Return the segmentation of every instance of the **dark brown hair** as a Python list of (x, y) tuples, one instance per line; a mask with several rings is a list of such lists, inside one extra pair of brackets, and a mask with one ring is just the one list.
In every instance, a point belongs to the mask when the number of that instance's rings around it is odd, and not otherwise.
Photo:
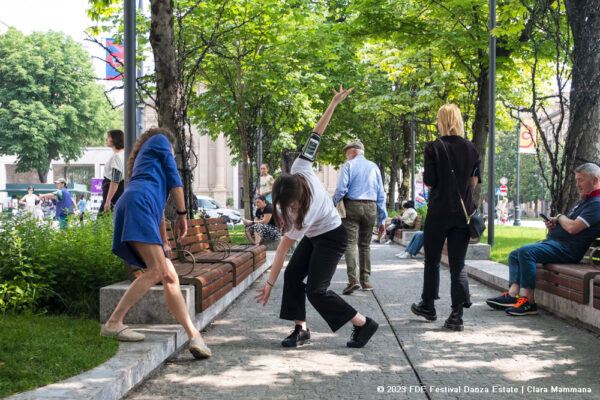
[(168, 139), (172, 146), (175, 142), (175, 137), (173, 133), (167, 128), (155, 128), (157, 127), (149, 129), (141, 135), (137, 140), (134, 146), (128, 159), (126, 168), (127, 170), (127, 180), (130, 180), (135, 160), (141, 147), (147, 140), (156, 135), (162, 134)]
[(120, 130), (111, 130), (107, 132), (111, 139), (114, 147), (119, 150), (124, 148), (124, 132)]
[[(303, 222), (311, 203), (312, 197), (309, 185), (301, 175), (297, 174), (292, 175), (284, 173), (275, 180), (272, 190), (273, 214), (276, 225), (286, 231), (293, 227), (299, 230), (303, 228)], [(291, 204), (296, 201), (299, 205), (295, 221), (291, 221)]]

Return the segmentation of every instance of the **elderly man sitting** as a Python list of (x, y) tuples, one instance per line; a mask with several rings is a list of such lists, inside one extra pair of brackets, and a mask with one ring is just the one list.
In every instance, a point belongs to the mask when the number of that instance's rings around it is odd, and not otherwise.
[[(537, 306), (534, 300), (534, 294), (536, 275), (536, 263), (578, 263), (594, 239), (600, 236), (600, 167), (592, 163), (587, 163), (576, 168), (575, 173), (576, 185), (581, 199), (567, 215), (560, 214), (545, 221), (546, 226), (549, 230), (546, 239), (537, 243), (523, 246), (511, 252), (509, 258), (509, 291), (498, 297), (488, 299), (486, 304), (496, 309), (504, 309), (508, 314), (518, 316), (537, 313)], [(518, 295), (523, 288), (523, 296)]]

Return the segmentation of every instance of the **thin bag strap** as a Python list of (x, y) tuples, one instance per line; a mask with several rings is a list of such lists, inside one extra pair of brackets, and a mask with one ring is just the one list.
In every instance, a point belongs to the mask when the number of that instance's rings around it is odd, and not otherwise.
[(460, 200), (466, 219), (468, 225), (470, 221), (470, 217), (468, 214), (461, 194), (459, 188), (452, 163), (452, 161), (450, 158), (449, 154), (445, 145), (442, 139), (439, 139), (445, 152), (447, 158), (449, 163), (451, 175), (453, 178), (458, 196)]

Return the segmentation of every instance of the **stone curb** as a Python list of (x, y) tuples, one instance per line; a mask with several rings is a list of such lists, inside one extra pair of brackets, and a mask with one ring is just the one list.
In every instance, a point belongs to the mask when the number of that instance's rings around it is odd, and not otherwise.
[[(59, 400), (76, 399), (105, 400), (116, 400), (121, 398), (154, 371), (161, 366), (163, 362), (182, 349), (188, 340), (183, 328), (178, 325), (129, 325), (137, 330), (146, 334), (146, 341), (135, 343), (126, 343), (122, 342), (116, 355), (101, 365), (83, 373), (53, 384), (44, 387), (10, 396), (6, 400), (32, 400), (41, 399), (45, 400), (54, 399)], [(194, 324), (200, 330), (205, 328), (271, 266), (274, 252), (268, 251), (266, 263), (247, 277), (241, 284), (235, 287), (226, 295), (202, 313), (195, 316)]]

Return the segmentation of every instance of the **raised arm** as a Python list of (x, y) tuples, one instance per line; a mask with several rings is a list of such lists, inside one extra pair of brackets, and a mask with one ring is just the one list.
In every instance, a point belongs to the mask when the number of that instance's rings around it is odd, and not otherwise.
[(334, 96), (326, 110), (312, 131), (322, 136), (329, 122), (334, 111), (336, 106), (344, 100), (354, 89), (354, 87), (347, 89), (343, 89), (342, 85), (340, 85), (339, 91), (333, 90)]

